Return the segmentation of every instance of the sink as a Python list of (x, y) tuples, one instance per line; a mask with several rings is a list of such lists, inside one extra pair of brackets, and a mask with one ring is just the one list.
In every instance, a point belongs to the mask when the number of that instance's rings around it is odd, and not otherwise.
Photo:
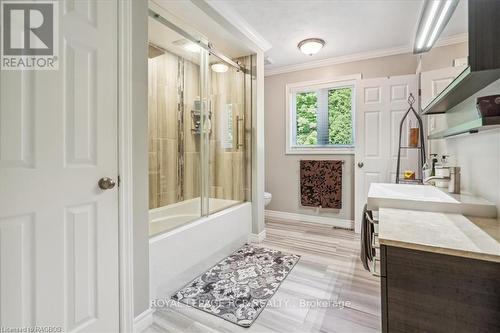
[(391, 199), (420, 201), (443, 202), (457, 203), (457, 200), (435, 187), (430, 185), (421, 185), (399, 184), (382, 184), (376, 183), (371, 185), (368, 196)]
[(484, 199), (468, 194), (449, 194), (431, 185), (390, 184), (382, 183), (371, 183), (369, 190), (367, 204), (368, 209), (373, 210), (377, 210), (380, 208), (390, 208), (403, 209), (462, 214), (468, 216), (472, 216), (494, 218), (497, 216), (497, 210), (494, 204)]

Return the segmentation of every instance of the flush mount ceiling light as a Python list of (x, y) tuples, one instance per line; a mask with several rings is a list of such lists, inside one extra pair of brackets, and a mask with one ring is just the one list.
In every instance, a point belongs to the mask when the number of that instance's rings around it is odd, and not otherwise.
[(201, 47), (196, 43), (184, 38), (181, 38), (183, 39), (176, 40), (171, 43), (175, 45), (176, 46), (182, 48), (187, 51), (194, 53), (199, 53), (201, 49)]
[(420, 18), (414, 45), (414, 54), (426, 52), (430, 50), (450, 19), (459, 2), (458, 0), (425, 0), (422, 12)]
[(201, 52), (200, 51), (200, 46), (194, 43), (191, 43), (191, 42), (184, 45), (184, 49), (190, 52), (197, 53)]
[(297, 46), (300, 51), (305, 54), (311, 56), (315, 54), (321, 50), (324, 46), (326, 42), (322, 39), (316, 38), (310, 38), (308, 39), (302, 40)]
[(222, 63), (218, 63), (211, 65), (211, 67), (212, 71), (219, 73), (224, 73), (228, 71), (228, 66)]

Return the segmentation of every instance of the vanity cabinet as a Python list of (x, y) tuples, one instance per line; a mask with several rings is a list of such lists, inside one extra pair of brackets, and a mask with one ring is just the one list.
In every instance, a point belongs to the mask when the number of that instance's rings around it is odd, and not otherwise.
[(381, 245), (381, 268), (382, 326), (383, 332), (468, 332), (500, 332), (500, 263), (449, 255), (385, 245)]

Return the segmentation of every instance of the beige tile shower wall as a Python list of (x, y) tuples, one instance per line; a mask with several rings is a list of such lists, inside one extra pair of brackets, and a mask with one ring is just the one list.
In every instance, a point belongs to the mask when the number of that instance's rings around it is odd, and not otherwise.
[(200, 135), (192, 132), (193, 122), (191, 112), (194, 108), (194, 101), (200, 97), (200, 70), (198, 65), (186, 60), (183, 61), (184, 71), (183, 92), (184, 106), (184, 156), (183, 199), (185, 200), (197, 197), (200, 197), (200, 140)]
[[(243, 201), (247, 199), (248, 188), (247, 179), (247, 170), (248, 160), (247, 149), (250, 149), (249, 141), (250, 133), (247, 126), (251, 125), (250, 108), (246, 108), (246, 87), (246, 75), (232, 67), (225, 73), (211, 73), (211, 85), (212, 131), (210, 135), (210, 196), (216, 198)], [(223, 148), (224, 140), (223, 136), (226, 118), (226, 111), (231, 106), (233, 118), (232, 124), (233, 148)], [(237, 136), (238, 126), (241, 128), (239, 141), (245, 146), (237, 148)], [(244, 123), (240, 125), (237, 121), (237, 117), (244, 117)]]
[[(193, 132), (193, 121), (191, 112), (194, 108), (195, 100), (200, 97), (199, 65), (168, 53), (149, 60), (149, 156), (150, 208), (159, 207), (180, 201), (182, 191), (182, 201), (200, 196), (200, 135)], [(251, 77), (230, 67), (228, 72), (220, 74), (210, 72), (211, 96), (211, 132), (209, 137), (210, 197), (241, 201), (250, 200), (251, 168)], [(233, 147), (225, 149), (223, 145), (222, 129), (225, 110), (228, 104), (232, 105), (233, 117)], [(177, 103), (183, 103), (183, 131), (179, 132)], [(237, 149), (236, 134), (237, 126), (243, 126), (240, 140), (245, 146)], [(251, 57), (246, 57), (240, 60), (251, 68)], [(236, 116), (245, 117), (244, 125), (237, 124)], [(182, 175), (180, 179), (178, 173), (183, 160)], [(179, 70), (183, 77), (181, 83), (178, 76)]]
[(177, 87), (178, 65), (178, 57), (167, 52), (167, 53), (149, 60), (149, 106), (148, 110), (149, 122), (149, 188), (150, 208), (160, 207), (177, 201), (178, 192), (177, 189), (177, 166), (178, 161), (177, 154), (178, 141), (177, 118), (177, 110), (178, 96)]
[(149, 176), (149, 207), (150, 209), (158, 207), (158, 175), (157, 132), (157, 84), (156, 80), (157, 74), (157, 58), (148, 59), (148, 134)]

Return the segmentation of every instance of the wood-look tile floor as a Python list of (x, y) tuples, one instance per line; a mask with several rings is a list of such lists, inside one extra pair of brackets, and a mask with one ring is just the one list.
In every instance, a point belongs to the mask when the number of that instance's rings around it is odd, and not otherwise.
[(259, 245), (301, 255), (300, 260), (287, 277), (264, 311), (259, 316), (250, 328), (243, 328), (212, 315), (184, 305), (175, 308), (157, 309), (154, 314), (154, 324), (145, 330), (144, 333), (169, 332), (244, 332), (252, 333), (277, 332), (325, 332), (354, 332), (358, 333), (381, 332), (380, 307), (380, 280), (364, 270), (359, 258), (359, 236), (352, 231), (337, 229), (328, 226), (285, 220), (266, 220), (267, 239)]

